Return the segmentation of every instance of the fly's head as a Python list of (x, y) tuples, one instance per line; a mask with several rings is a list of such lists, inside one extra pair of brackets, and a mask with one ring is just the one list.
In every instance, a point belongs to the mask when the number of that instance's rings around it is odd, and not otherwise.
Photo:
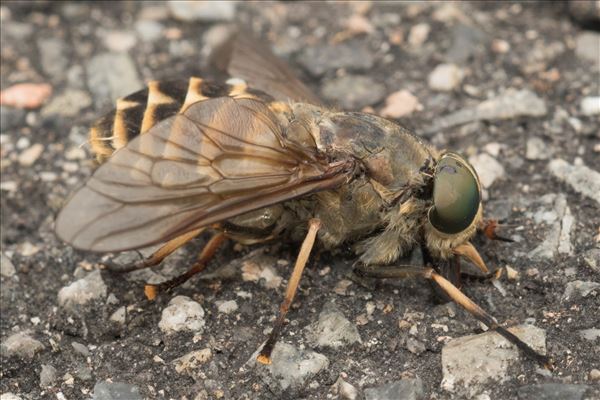
[(428, 248), (435, 258), (448, 259), (456, 254), (464, 256), (483, 269), (481, 258), (475, 249), (469, 241), (482, 221), (481, 188), (479, 179), (473, 167), (459, 154), (451, 152), (444, 152), (440, 157), (433, 170), (431, 201), (431, 205), (428, 209), (424, 229), (425, 241)]

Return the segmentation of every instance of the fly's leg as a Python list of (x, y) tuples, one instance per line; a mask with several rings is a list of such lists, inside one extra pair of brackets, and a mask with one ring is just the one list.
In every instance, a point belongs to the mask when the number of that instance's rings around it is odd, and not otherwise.
[(138, 270), (155, 266), (161, 263), (165, 258), (184, 245), (199, 235), (203, 231), (207, 228), (202, 227), (179, 236), (167, 242), (150, 256), (139, 261), (123, 265), (119, 265), (111, 261), (108, 261), (103, 263), (110, 271), (122, 273)]
[(477, 319), (485, 324), (489, 329), (494, 330), (504, 337), (510, 342), (516, 345), (526, 356), (542, 365), (549, 370), (553, 370), (552, 360), (548, 357), (540, 354), (516, 336), (498, 324), (494, 318), (470, 299), (449, 281), (439, 274), (432, 268), (423, 268), (412, 266), (394, 266), (390, 267), (374, 266), (361, 266), (355, 272), (362, 276), (376, 278), (403, 278), (416, 277), (428, 279), (436, 284), (449, 298), (462, 307)]
[(284, 323), (286, 315), (295, 295), (305, 266), (315, 241), (317, 233), (321, 224), (320, 220), (312, 218), (309, 222), (309, 227), (308, 232), (301, 247), (291, 276), (287, 286), (284, 300), (280, 306), (279, 313), (268, 339), (257, 357), (258, 361), (263, 364), (271, 364), (271, 354), (276, 343), (279, 335)]
[(485, 220), (481, 222), (479, 228), (488, 239), (492, 240), (496, 240), (506, 242), (515, 242), (512, 239), (501, 236), (496, 233), (496, 230), (499, 225), (498, 221), (493, 219), (488, 219), (490, 220)]
[(172, 279), (158, 284), (146, 284), (144, 290), (146, 296), (149, 300), (153, 300), (159, 293), (168, 291), (182, 284), (196, 274), (204, 270), (209, 262), (226, 238), (224, 233), (221, 232), (214, 235), (205, 246), (193, 266), (183, 274)]

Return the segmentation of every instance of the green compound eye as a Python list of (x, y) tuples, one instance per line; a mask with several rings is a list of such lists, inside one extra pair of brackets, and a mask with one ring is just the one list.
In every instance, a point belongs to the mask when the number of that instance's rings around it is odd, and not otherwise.
[(461, 232), (470, 226), (478, 212), (480, 204), (480, 194), (479, 183), (476, 173), (464, 158), (455, 153), (445, 153), (437, 164), (434, 175), (433, 201), (434, 205), (430, 209), (428, 215), (429, 222), (439, 231), (446, 234), (453, 234)]

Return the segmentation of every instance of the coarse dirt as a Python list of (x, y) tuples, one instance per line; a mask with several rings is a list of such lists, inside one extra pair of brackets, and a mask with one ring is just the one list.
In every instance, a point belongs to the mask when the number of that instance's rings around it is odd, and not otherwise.
[[(82, 91), (92, 102), (71, 114), (67, 108), (46, 115), (43, 108), (26, 112), (8, 111), (17, 122), (2, 127), (2, 182), (16, 182), (16, 190), (1, 191), (2, 253), (10, 258), (17, 272), (11, 277), (2, 276), (0, 332), (3, 341), (14, 332), (28, 331), (46, 347), (32, 358), (2, 355), (0, 393), (12, 392), (24, 399), (57, 398), (58, 392), (68, 399), (91, 398), (95, 383), (108, 380), (136, 385), (144, 398), (228, 398), (302, 398), (311, 399), (340, 398), (333, 386), (341, 375), (359, 391), (403, 378), (421, 377), (427, 398), (448, 399), (454, 396), (442, 389), (441, 336), (459, 337), (483, 331), (470, 315), (456, 308), (455, 317), (439, 302), (426, 281), (378, 282), (371, 289), (352, 282), (345, 292), (333, 289), (349, 276), (354, 260), (347, 247), (335, 254), (321, 252), (310, 260), (281, 341), (316, 351), (327, 356), (330, 365), (300, 387), (283, 391), (246, 363), (263, 342), (285, 292), (285, 284), (271, 290), (237, 275), (209, 280), (195, 280), (154, 301), (145, 301), (142, 282), (150, 275), (126, 276), (102, 271), (102, 277), (115, 301), (100, 300), (72, 312), (58, 306), (57, 291), (99, 266), (104, 255), (79, 252), (60, 242), (53, 233), (53, 220), (67, 196), (94, 171), (92, 156), (66, 158), (84, 139), (88, 125), (110, 108), (110, 97), (94, 96), (106, 89), (90, 87), (90, 59), (125, 40), (117, 35), (110, 44), (110, 34), (133, 36), (136, 44), (125, 51), (137, 69), (140, 81), (206, 75), (203, 48), (208, 45), (204, 34), (216, 24), (202, 21), (186, 22), (160, 12), (166, 9), (161, 3), (117, 3), (7, 2), (2, 4), (1, 77), (2, 90), (18, 82), (50, 82), (55, 96), (70, 89)], [(251, 29), (300, 72), (303, 80), (318, 94), (323, 84), (346, 72), (330, 68), (321, 78), (309, 75), (297, 61), (307, 47), (342, 40), (347, 17), (363, 12), (376, 32), (358, 33), (348, 40), (368, 47), (375, 61), (371, 69), (358, 72), (384, 85), (387, 95), (406, 88), (425, 106), (399, 121), (417, 132), (440, 116), (463, 109), (509, 87), (530, 89), (546, 102), (547, 115), (480, 122), (448, 129), (429, 138), (438, 146), (476, 155), (489, 143), (499, 144), (502, 150), (496, 157), (506, 171), (486, 192), (486, 215), (504, 218), (519, 238), (517, 243), (477, 242), (477, 246), (489, 266), (510, 266), (521, 273), (518, 281), (503, 280), (504, 296), (488, 282), (467, 282), (463, 290), (507, 326), (530, 321), (547, 332), (547, 352), (556, 359), (556, 370), (546, 375), (532, 361), (513, 363), (503, 383), (491, 382), (480, 390), (492, 399), (514, 399), (522, 386), (551, 382), (599, 386), (588, 377), (600, 364), (600, 342), (583, 338), (578, 331), (600, 328), (600, 297), (597, 292), (564, 301), (563, 296), (568, 281), (599, 282), (598, 272), (588, 265), (583, 256), (598, 246), (599, 205), (554, 177), (547, 169), (548, 159), (561, 158), (600, 171), (597, 116), (579, 115), (580, 100), (586, 96), (598, 96), (598, 73), (575, 53), (575, 42), (582, 29), (567, 16), (562, 5), (543, 2), (507, 5), (499, 3), (465, 3), (461, 12), (486, 38), (477, 43), (461, 66), (466, 75), (459, 89), (441, 93), (430, 89), (426, 80), (435, 65), (448, 59), (456, 20), (433, 16), (441, 5), (376, 3), (361, 11), (359, 3), (258, 3), (238, 4), (234, 20)], [(527, 255), (544, 240), (548, 230), (535, 223), (531, 215), (543, 209), (535, 201), (548, 193), (564, 193), (575, 222), (571, 234), (572, 251), (535, 261)], [(317, 320), (322, 308), (331, 301), (356, 325), (363, 341), (340, 349), (313, 349), (304, 337), (304, 328)], [(174, 295), (185, 295), (200, 303), (205, 311), (206, 328), (201, 335), (183, 333), (167, 336), (159, 328), (161, 313)], [(287, 280), (299, 245), (277, 242), (249, 248), (228, 244), (209, 265), (211, 273), (259, 247), (276, 260), (279, 275)], [(210, 347), (213, 359), (193, 374), (177, 373), (171, 361), (191, 351)], [(206, 234), (166, 260), (166, 277), (187, 269), (206, 240)], [(399, 321), (412, 313), (421, 313), (419, 338), (426, 350), (418, 354), (409, 351)], [(163, 28), (158, 38), (146, 42), (135, 26), (154, 12)], [(526, 159), (526, 141), (532, 136), (542, 137), (551, 156), (543, 161)], [(45, 150), (30, 167), (19, 163), (17, 156), (29, 144), (41, 143)], [(411, 27), (427, 23), (430, 29), (426, 42), (413, 48), (408, 44)], [(40, 388), (41, 365), (53, 365), (58, 379), (50, 388)], [(51, 38), (61, 45), (63, 69), (59, 61), (42, 55)], [(577, 116), (584, 127), (579, 133), (570, 125), (556, 123), (557, 113)], [(111, 323), (109, 317), (121, 306), (129, 306), (126, 326)], [(215, 302), (234, 299), (240, 308), (231, 314), (219, 313)], [(492, 51), (493, 38), (511, 43), (505, 54)], [(87, 356), (73, 350), (72, 342), (82, 343), (90, 349)], [(545, 54), (557, 42), (562, 46), (557, 56)], [(448, 333), (432, 328), (442, 317)], [(384, 106), (383, 100), (371, 105), (376, 112)], [(372, 314), (366, 314), (369, 305), (376, 305)]]

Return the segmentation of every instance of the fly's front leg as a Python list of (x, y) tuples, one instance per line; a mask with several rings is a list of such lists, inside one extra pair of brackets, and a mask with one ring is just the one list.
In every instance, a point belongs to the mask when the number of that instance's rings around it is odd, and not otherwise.
[(375, 278), (401, 278), (418, 277), (427, 279), (433, 282), (451, 299), (480, 321), (484, 323), (488, 328), (496, 331), (509, 341), (517, 346), (526, 356), (547, 368), (552, 369), (552, 360), (548, 357), (537, 352), (516, 336), (498, 324), (494, 318), (469, 298), (448, 280), (439, 274), (432, 268), (423, 268), (412, 266), (361, 266), (355, 271), (358, 275)]

